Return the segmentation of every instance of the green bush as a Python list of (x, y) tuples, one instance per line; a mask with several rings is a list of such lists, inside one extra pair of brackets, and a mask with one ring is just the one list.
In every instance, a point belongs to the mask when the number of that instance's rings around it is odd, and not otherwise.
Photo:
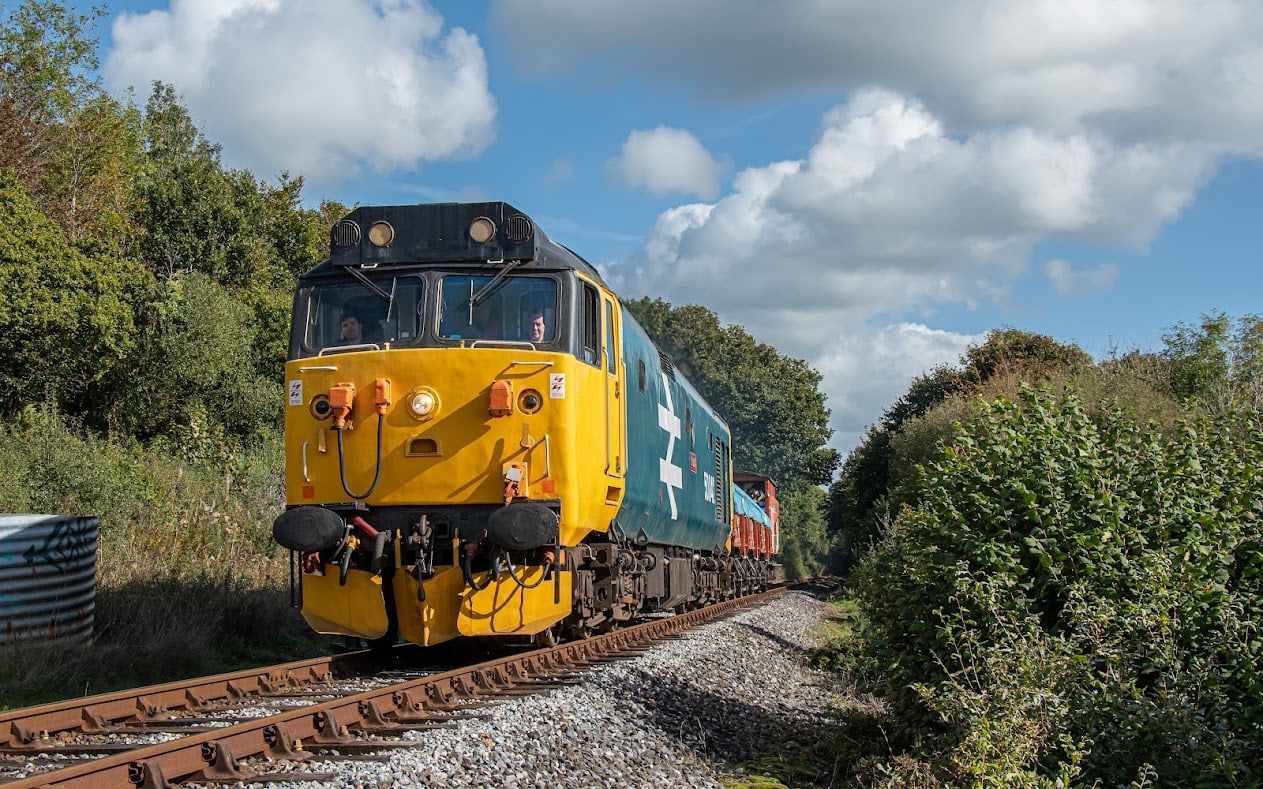
[(1038, 785), (1081, 777), (1117, 786), (1151, 774), (1167, 785), (1251, 783), (1263, 778), (1263, 644), (1255, 624), (1263, 619), (1263, 549), (1258, 532), (1263, 506), (1263, 444), (1257, 418), (1231, 415), (1189, 424), (1168, 438), (1114, 408), (1092, 415), (1077, 396), (1023, 390), (1018, 403), (998, 398), (918, 480), (909, 506), (856, 573), (855, 590), (867, 624), (853, 666), (913, 727), (935, 741), (941, 764), (964, 783)]
[(240, 446), (253, 444), (281, 433), (283, 388), (276, 376), (262, 376), (255, 367), (258, 326), (255, 314), (230, 291), (200, 273), (162, 282), (154, 299), (137, 319), (145, 328), (125, 368), (119, 367), (99, 384), (90, 410), (97, 426), (133, 436), (148, 443), (159, 439), (172, 452), (206, 461), (228, 461)]
[(129, 261), (88, 259), (68, 242), (62, 229), (38, 210), (11, 171), (0, 168), (0, 218), (6, 230), (0, 236), (0, 329), (6, 341), (0, 351), (0, 389), (7, 394), (0, 406), (0, 413), (11, 415), (27, 403), (45, 403), (61, 407), (80, 398), (86, 389), (115, 368), (136, 344), (132, 305), (149, 288), (151, 278), (141, 267)]

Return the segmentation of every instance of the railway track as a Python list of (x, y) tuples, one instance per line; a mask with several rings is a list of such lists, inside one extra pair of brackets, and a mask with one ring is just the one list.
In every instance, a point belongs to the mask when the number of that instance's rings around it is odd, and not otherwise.
[(314, 770), (295, 771), (329, 756), (425, 745), (423, 740), (399, 739), (402, 732), (449, 725), (453, 720), (475, 714), (478, 705), (498, 697), (536, 693), (570, 682), (584, 668), (642, 653), (657, 641), (677, 637), (681, 632), (762, 602), (784, 590), (776, 589), (663, 619), (653, 620), (584, 640), (493, 659), (445, 671), (380, 672), (368, 653), (334, 656), (72, 700), (0, 713), (0, 785), (3, 789), (135, 787), (159, 789), (183, 782), (318, 780), (325, 776)]

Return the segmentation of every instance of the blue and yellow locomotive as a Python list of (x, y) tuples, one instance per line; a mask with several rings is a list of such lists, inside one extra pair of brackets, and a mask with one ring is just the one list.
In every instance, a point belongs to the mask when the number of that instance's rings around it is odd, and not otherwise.
[(729, 429), (643, 331), (589, 263), (545, 235), (529, 217), (504, 202), (360, 207), (332, 227), (330, 257), (301, 277), (295, 300), (286, 385), (286, 510), (274, 523), (274, 539), (294, 552), (305, 620), (319, 632), (430, 645), (461, 637), (530, 636), (542, 643), (602, 630), (645, 612), (699, 606), (767, 585), (772, 559), (732, 553), (733, 493)]

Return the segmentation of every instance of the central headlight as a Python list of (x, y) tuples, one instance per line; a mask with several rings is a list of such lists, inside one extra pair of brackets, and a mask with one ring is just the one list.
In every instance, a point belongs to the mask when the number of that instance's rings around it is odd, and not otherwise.
[(438, 394), (428, 387), (422, 387), (411, 392), (408, 399), (408, 408), (413, 417), (422, 420), (432, 418), (439, 408)]

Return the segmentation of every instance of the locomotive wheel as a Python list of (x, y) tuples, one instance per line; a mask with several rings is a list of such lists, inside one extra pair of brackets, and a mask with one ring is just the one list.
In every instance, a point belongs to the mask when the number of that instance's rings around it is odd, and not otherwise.
[(560, 623), (558, 623), (535, 635), (533, 638), (535, 645), (540, 648), (548, 648), (557, 646), (562, 641)]

